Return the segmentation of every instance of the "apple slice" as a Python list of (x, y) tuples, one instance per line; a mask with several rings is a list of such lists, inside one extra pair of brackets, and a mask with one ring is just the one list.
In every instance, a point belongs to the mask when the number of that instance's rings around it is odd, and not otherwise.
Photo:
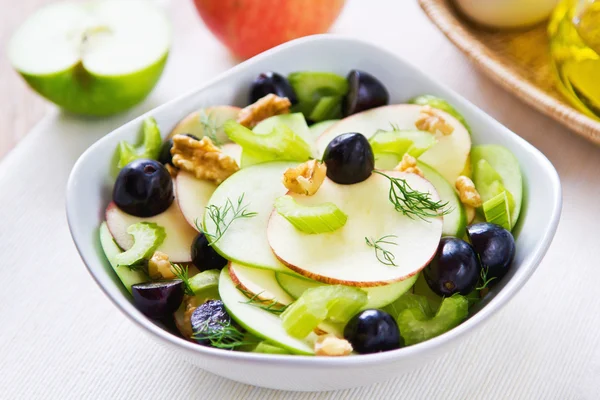
[(221, 146), (221, 151), (225, 154), (233, 158), (240, 167), (241, 167), (242, 150), (242, 147), (236, 143), (226, 143)]
[(122, 249), (127, 250), (133, 245), (133, 237), (127, 233), (127, 228), (131, 225), (140, 222), (153, 222), (163, 227), (166, 233), (166, 237), (164, 241), (156, 250), (166, 253), (169, 257), (170, 261), (177, 262), (191, 262), (191, 244), (197, 233), (188, 223), (181, 212), (175, 200), (172, 205), (164, 212), (155, 216), (146, 218), (142, 218), (130, 215), (119, 209), (114, 202), (111, 202), (106, 209), (105, 216), (108, 228), (115, 241)]
[[(297, 166), (296, 162), (270, 162), (255, 165), (242, 169), (231, 176), (220, 185), (216, 189), (209, 201), (208, 206), (214, 206), (223, 209), (229, 199), (235, 206), (240, 198), (247, 212), (256, 212), (255, 216), (247, 218), (240, 218), (233, 221), (220, 239), (212, 244), (216, 251), (229, 260), (253, 267), (264, 268), (284, 272), (290, 271), (279, 262), (270, 249), (267, 239), (267, 226), (274, 202), (276, 198), (285, 194), (287, 190), (282, 183), (283, 172), (290, 167)], [(215, 222), (205, 213), (204, 222), (205, 230), (210, 233), (214, 233), (218, 230)], [(196, 214), (205, 211), (199, 210)]]
[[(296, 354), (313, 355), (314, 351), (309, 340), (301, 340), (294, 338), (287, 333), (282, 325), (282, 321), (279, 316), (262, 309), (246, 303), (248, 299), (244, 294), (237, 289), (228, 272), (228, 268), (224, 268), (221, 272), (219, 282), (219, 294), (227, 310), (233, 318), (239, 324), (252, 334), (270, 341), (281, 347), (285, 348)], [(308, 339), (314, 338), (314, 334), (310, 334)]]
[(274, 302), (282, 306), (292, 303), (295, 300), (279, 285), (274, 272), (269, 270), (248, 267), (238, 263), (232, 262), (228, 266), (230, 276), (234, 284), (259, 300), (267, 302)]
[(181, 120), (173, 129), (167, 138), (171, 138), (177, 134), (191, 134), (201, 138), (207, 135), (211, 136), (215, 136), (220, 144), (230, 142), (227, 136), (224, 132), (222, 128), (223, 123), (228, 120), (235, 120), (241, 109), (238, 107), (226, 105), (210, 107), (193, 112)]
[[(327, 178), (316, 194), (309, 197), (289, 193), (299, 204), (310, 205), (332, 202), (348, 215), (347, 223), (341, 228), (333, 232), (314, 235), (302, 233), (276, 212), (273, 212), (268, 226), (268, 240), (275, 255), (291, 269), (309, 278), (325, 283), (364, 287), (379, 286), (407, 279), (415, 275), (428, 263), (435, 253), (442, 233), (442, 218), (412, 219), (395, 210), (394, 205), (389, 201), (390, 179), (378, 174), (373, 174), (367, 180), (353, 185), (338, 185)], [(415, 174), (387, 171), (388, 176), (404, 179), (413, 190), (430, 194), (434, 202), (440, 199), (431, 183)], [(366, 243), (367, 238), (374, 241), (386, 236), (393, 244), (380, 244), (392, 256), (395, 266), (381, 262), (382, 254)]]
[(176, 200), (181, 211), (188, 224), (198, 231), (198, 224), (202, 224), (205, 208), (209, 200), (217, 186), (212, 182), (195, 178), (191, 173), (184, 171), (179, 171), (175, 180), (174, 184), (176, 195)]
[[(351, 132), (360, 132), (368, 139), (375, 134), (377, 130), (392, 130), (392, 125), (399, 130), (409, 129), (414, 130), (416, 122), (423, 106), (406, 104), (400, 104), (380, 107), (349, 116), (326, 130), (317, 141), (318, 154), (322, 154), (331, 140), (342, 133)], [(454, 129), (451, 135), (438, 137), (438, 142), (421, 155), (419, 159), (438, 171), (449, 182), (453, 184), (464, 168), (471, 146), (471, 139), (467, 129), (455, 118), (442, 110), (436, 110)]]
[(130, 1), (109, 0), (90, 2), (61, 2), (42, 8), (24, 23), (11, 39), (8, 52), (12, 64), (32, 88), (44, 97), (71, 112), (90, 115), (107, 115), (122, 111), (138, 103), (146, 97), (158, 80), (164, 68), (171, 40), (171, 28), (168, 20), (160, 8), (152, 2), (137, 0)]

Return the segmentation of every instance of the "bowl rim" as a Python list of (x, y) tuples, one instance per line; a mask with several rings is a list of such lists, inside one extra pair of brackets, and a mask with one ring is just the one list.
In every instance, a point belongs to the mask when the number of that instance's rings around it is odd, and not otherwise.
[[(322, 368), (336, 368), (390, 363), (404, 359), (409, 359), (419, 354), (430, 353), (435, 350), (457, 340), (480, 326), (493, 315), (497, 313), (516, 294), (532, 275), (548, 250), (558, 226), (562, 205), (562, 197), (561, 186), (558, 174), (553, 165), (540, 151), (450, 88), (427, 75), (401, 57), (385, 49), (366, 41), (341, 35), (321, 34), (297, 39), (272, 48), (225, 71), (199, 87), (173, 99), (137, 117), (109, 133), (90, 146), (78, 159), (73, 167), (67, 183), (66, 204), (67, 221), (75, 245), (89, 273), (103, 292), (123, 314), (143, 330), (164, 343), (201, 356), (243, 363), (295, 366), (310, 366)], [(502, 135), (512, 135), (518, 146), (523, 147), (538, 161), (550, 180), (552, 195), (548, 200), (553, 203), (548, 228), (538, 243), (537, 250), (528, 263), (523, 265), (498, 293), (490, 301), (475, 314), (448, 332), (421, 343), (392, 351), (362, 355), (355, 357), (320, 357), (297, 355), (278, 355), (244, 352), (227, 351), (199, 345), (188, 341), (173, 334), (162, 328), (140, 313), (131, 313), (121, 300), (112, 295), (98, 276), (107, 274), (104, 270), (87, 261), (82, 240), (76, 236), (74, 227), (77, 222), (72, 205), (76, 203), (75, 184), (77, 172), (85, 164), (87, 159), (104, 141), (108, 140), (126, 125), (134, 124), (143, 119), (190, 97), (252, 65), (268, 58), (280, 51), (298, 46), (327, 41), (333, 44), (346, 42), (367, 47), (395, 58), (406, 64), (412, 73), (430, 81), (442, 89), (453, 94), (474, 112), (480, 114), (491, 124), (499, 127)], [(94, 256), (96, 262), (101, 262), (98, 257)]]

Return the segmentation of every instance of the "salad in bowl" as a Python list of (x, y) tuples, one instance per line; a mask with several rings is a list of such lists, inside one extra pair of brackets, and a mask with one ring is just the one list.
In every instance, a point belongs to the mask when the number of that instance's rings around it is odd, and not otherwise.
[(226, 351), (340, 357), (399, 350), (420, 343), (453, 329), (469, 317), (470, 311), (510, 271), (516, 249), (512, 231), (519, 219), (523, 195), (523, 184), (518, 159), (505, 147), (493, 144), (473, 146), (469, 124), (445, 99), (425, 94), (391, 105), (387, 87), (370, 72), (352, 68), (345, 77), (328, 71), (298, 71), (285, 76), (273, 71), (260, 73), (252, 83), (246, 108), (220, 103), (195, 111), (178, 122), (164, 140), (153, 118), (142, 121), (140, 143), (120, 142), (116, 150), (114, 186), (99, 232), (103, 252), (135, 305), (143, 314), (189, 342)]

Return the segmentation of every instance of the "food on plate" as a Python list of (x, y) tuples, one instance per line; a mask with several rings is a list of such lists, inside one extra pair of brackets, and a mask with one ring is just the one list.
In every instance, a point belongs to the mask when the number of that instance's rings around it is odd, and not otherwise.
[[(465, 321), (472, 307), (509, 274), (516, 250), (512, 230), (519, 221), (523, 192), (519, 163), (509, 150), (499, 145), (474, 145), (463, 117), (445, 100), (429, 95), (418, 96), (408, 104), (391, 104), (384, 83), (365, 71), (353, 70), (345, 77), (326, 71), (299, 71), (286, 76), (272, 71), (261, 74), (250, 84), (250, 105), (242, 108), (222, 104), (199, 110), (183, 118), (160, 145), (147, 138), (156, 135), (160, 126), (152, 120), (143, 121), (143, 144), (130, 146), (132, 158), (120, 169), (100, 232), (101, 245), (109, 262), (138, 309), (148, 317), (177, 328), (182, 337), (203, 346), (266, 354), (340, 357), (397, 350), (440, 336)], [(293, 109), (282, 114), (280, 108), (263, 106), (274, 97), (286, 99)], [(245, 117), (259, 108), (252, 123)]]

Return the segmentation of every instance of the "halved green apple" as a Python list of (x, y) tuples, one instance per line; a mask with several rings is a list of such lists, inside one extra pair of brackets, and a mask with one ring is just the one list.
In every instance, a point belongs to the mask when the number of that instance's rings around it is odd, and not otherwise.
[[(442, 218), (412, 219), (397, 211), (389, 199), (390, 179), (378, 174), (374, 174), (365, 181), (351, 185), (338, 185), (327, 178), (314, 196), (303, 196), (290, 193), (300, 205), (313, 205), (328, 202), (334, 203), (348, 215), (347, 223), (341, 228), (333, 232), (314, 235), (302, 233), (276, 212), (272, 213), (268, 226), (268, 241), (277, 258), (297, 273), (320, 282), (362, 287), (379, 286), (407, 279), (415, 275), (428, 263), (435, 253), (442, 233)], [(392, 171), (385, 171), (390, 177), (404, 179), (413, 190), (429, 194), (434, 201), (439, 200), (439, 196), (431, 183), (415, 174)], [(382, 262), (381, 252), (366, 243), (367, 239), (374, 241), (387, 236), (390, 243), (380, 245), (393, 257), (394, 265)]]
[[(278, 315), (275, 315), (270, 312), (246, 303), (248, 299), (242, 292), (237, 289), (229, 274), (228, 268), (224, 268), (221, 272), (219, 282), (219, 294), (227, 310), (238, 323), (251, 333), (259, 337), (267, 340), (296, 354), (311, 355), (315, 354), (309, 340), (301, 340), (294, 338), (287, 333), (283, 327), (282, 322)], [(310, 335), (314, 340), (314, 334), (312, 334)]]
[(187, 222), (178, 206), (177, 201), (173, 201), (173, 203), (167, 210), (160, 214), (146, 218), (142, 218), (130, 215), (119, 209), (113, 201), (108, 206), (105, 213), (105, 217), (108, 228), (115, 241), (122, 249), (127, 250), (133, 246), (133, 237), (127, 231), (128, 227), (139, 222), (153, 222), (164, 228), (167, 236), (157, 250), (167, 254), (172, 262), (191, 262), (191, 244), (197, 233)]
[[(275, 199), (285, 194), (287, 190), (282, 182), (283, 171), (298, 164), (294, 162), (270, 162), (255, 165), (239, 170), (218, 186), (209, 201), (208, 206), (223, 208), (229, 199), (234, 205), (241, 199), (242, 206), (246, 206), (246, 211), (258, 213), (251, 218), (240, 218), (233, 221), (220, 239), (212, 244), (216, 251), (229, 260), (254, 267), (270, 269), (285, 272), (290, 271), (279, 262), (270, 249), (267, 239), (267, 227)], [(204, 222), (204, 229), (211, 234), (217, 231), (217, 224), (205, 213)], [(204, 213), (204, 205), (198, 205), (199, 209), (195, 214)]]
[(257, 300), (266, 302), (266, 304), (275, 303), (284, 306), (291, 303), (295, 300), (279, 285), (275, 276), (275, 272), (265, 269), (253, 268), (234, 262), (230, 262), (228, 266), (231, 279), (235, 285), (244, 290), (249, 296), (255, 296)]
[(226, 105), (221, 105), (198, 110), (189, 114), (178, 123), (169, 134), (168, 138), (172, 138), (175, 134), (191, 134), (199, 138), (209, 135), (217, 138), (218, 145), (230, 142), (222, 128), (225, 121), (236, 119), (241, 109), (238, 107)]
[(150, 1), (134, 0), (128, 1), (109, 0), (88, 2), (61, 2), (44, 7), (27, 20), (17, 31), (9, 44), (8, 53), (12, 65), (23, 77), (29, 85), (41, 95), (68, 111), (80, 114), (99, 116), (113, 114), (129, 108), (143, 100), (157, 83), (166, 62), (171, 40), (171, 27), (165, 15), (157, 5)]
[(205, 208), (209, 201), (217, 186), (210, 181), (197, 179), (194, 175), (181, 169), (178, 173), (174, 181), (174, 186), (176, 194), (176, 200), (181, 211), (188, 224), (197, 230), (202, 225), (204, 216)]
[[(319, 154), (323, 154), (323, 152), (331, 140), (342, 133), (351, 132), (359, 132), (369, 139), (379, 130), (389, 130), (393, 128), (402, 130), (415, 129), (415, 125), (423, 106), (407, 104), (396, 104), (398, 105), (383, 106), (352, 115), (342, 120), (325, 131), (317, 141), (317, 147)], [(442, 135), (438, 137), (438, 142), (422, 154), (419, 159), (438, 171), (449, 183), (453, 184), (464, 169), (471, 147), (471, 139), (467, 129), (455, 118), (442, 110), (436, 110), (454, 129), (453, 133), (446, 136)]]

